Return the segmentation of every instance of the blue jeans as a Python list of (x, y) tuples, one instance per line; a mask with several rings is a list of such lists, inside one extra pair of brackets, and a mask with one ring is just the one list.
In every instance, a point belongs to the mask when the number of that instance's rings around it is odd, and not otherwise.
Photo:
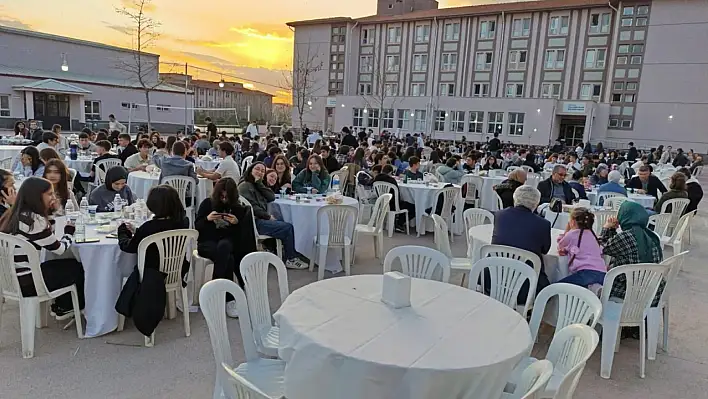
[(297, 257), (294, 240), (294, 229), (292, 224), (283, 221), (275, 220), (270, 220), (256, 219), (256, 226), (259, 234), (271, 236), (282, 241), (285, 260), (289, 260)]
[(588, 288), (587, 287), (593, 284), (598, 284), (603, 285), (604, 279), (606, 273), (594, 270), (582, 270), (570, 275), (558, 282), (571, 284), (580, 286)]

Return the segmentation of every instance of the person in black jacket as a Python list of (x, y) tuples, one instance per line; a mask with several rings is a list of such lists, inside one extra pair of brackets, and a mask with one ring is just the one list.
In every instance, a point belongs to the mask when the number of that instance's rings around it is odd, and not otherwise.
[(516, 189), (524, 185), (528, 174), (522, 169), (517, 169), (509, 173), (508, 178), (494, 188), (496, 192), (502, 200), (503, 208), (508, 208), (514, 206), (513, 195)]
[(684, 153), (682, 149), (680, 148), (678, 149), (677, 150), (677, 154), (672, 163), (673, 167), (681, 168), (687, 166), (691, 163)]
[(629, 147), (630, 147), (627, 153), (626, 159), (631, 163), (634, 163), (638, 157), (638, 152), (633, 142), (629, 142)]
[(34, 142), (31, 144), (35, 146), (42, 142), (43, 133), (44, 133), (42, 129), (38, 127), (38, 123), (34, 120), (30, 120), (29, 123), (30, 139)]
[(351, 148), (357, 148), (358, 144), (357, 138), (352, 135), (351, 132), (348, 127), (347, 128), (346, 126), (342, 128), (342, 132), (344, 135), (341, 142), (342, 145), (346, 145), (350, 147)]
[[(381, 173), (376, 174), (372, 182), (378, 182), (380, 181), (392, 184), (398, 189), (398, 185), (396, 179), (392, 176), (394, 169), (392, 165), (388, 164), (381, 167)], [(406, 209), (408, 210), (408, 216), (409, 220), (415, 217), (415, 205), (402, 200), (401, 200), (399, 195), (399, 207), (401, 210)], [(397, 232), (405, 232), (405, 223), (404, 214), (396, 215), (395, 228)], [(390, 208), (392, 211), (396, 209), (396, 197), (392, 189), (391, 191), (392, 197), (389, 204)]]
[(530, 152), (526, 153), (526, 157), (523, 163), (521, 164), (532, 168), (533, 168), (534, 172), (538, 173), (541, 169), (541, 167), (537, 164), (536, 163), (534, 159), (535, 157), (532, 151), (528, 151)]
[(575, 197), (569, 184), (565, 180), (567, 170), (565, 166), (561, 165), (556, 165), (553, 169), (551, 177), (538, 183), (538, 190), (541, 195), (540, 203), (550, 203), (552, 199), (556, 198), (561, 200), (566, 204), (572, 204)]
[(339, 170), (341, 167), (335, 156), (332, 155), (332, 152), (329, 146), (323, 146), (320, 153), (323, 161), (327, 170), (330, 174), (334, 172)]
[(500, 133), (494, 133), (494, 137), (490, 141), (489, 139), (487, 150), (492, 153), (493, 156), (497, 156), (498, 151), (501, 149), (501, 142), (498, 137)]
[(118, 157), (121, 159), (122, 163), (125, 163), (126, 159), (131, 156), (139, 152), (136, 146), (132, 144), (130, 135), (126, 133), (118, 135), (118, 144), (120, 148)]
[(210, 117), (206, 117), (205, 119), (205, 123), (207, 123), (206, 132), (207, 130), (208, 140), (210, 143), (217, 139), (218, 135), (218, 131), (217, 127), (212, 121)]
[(637, 176), (632, 177), (626, 184), (625, 187), (629, 189), (642, 190), (640, 193), (645, 193), (658, 199), (658, 192), (660, 191), (663, 193), (667, 192), (666, 188), (659, 178), (651, 174), (651, 172), (648, 166), (643, 165), (639, 168)]
[(698, 204), (700, 203), (703, 197), (703, 192), (702, 188), (700, 184), (696, 178), (691, 176), (691, 174), (688, 168), (682, 168), (678, 171), (682, 173), (687, 176), (686, 189), (690, 202), (685, 209), (684, 214), (691, 212), (697, 209)]
[[(236, 182), (230, 178), (222, 178), (215, 185), (211, 197), (203, 200), (197, 212), (195, 223), (195, 227), (199, 234), (197, 250), (200, 256), (211, 259), (214, 263), (213, 279), (223, 278), (223, 279), (233, 280), (235, 274), (240, 287), (244, 286), (239, 267), (240, 263), (244, 256), (257, 250), (251, 209), (240, 204), (238, 191)], [(238, 317), (235, 300), (231, 295), (226, 294), (226, 312), (229, 317)]]

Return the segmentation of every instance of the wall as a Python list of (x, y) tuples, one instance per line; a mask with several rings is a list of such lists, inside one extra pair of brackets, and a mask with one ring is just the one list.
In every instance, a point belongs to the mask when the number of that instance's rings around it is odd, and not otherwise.
[[(311, 111), (306, 103), (302, 104), (303, 108), (303, 124), (315, 129), (323, 124), (325, 113), (325, 106), (328, 95), (329, 59), (329, 49), (331, 37), (331, 25), (319, 25), (315, 26), (303, 26), (295, 28), (294, 45), (294, 70), (299, 62), (303, 65), (307, 63), (307, 53), (315, 60), (310, 66), (315, 66), (322, 62), (322, 68), (313, 75), (314, 86), (308, 96), (313, 103)], [(293, 90), (293, 125), (299, 128), (299, 114), (297, 106), (296, 94), (297, 90)], [(299, 85), (296, 81), (293, 88), (297, 89)]]

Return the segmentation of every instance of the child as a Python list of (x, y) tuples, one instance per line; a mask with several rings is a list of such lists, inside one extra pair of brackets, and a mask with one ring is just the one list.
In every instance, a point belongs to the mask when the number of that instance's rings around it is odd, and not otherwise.
[(559, 281), (565, 283), (588, 287), (594, 284), (602, 285), (607, 269), (602, 254), (602, 249), (592, 229), (594, 221), (594, 215), (587, 208), (575, 208), (570, 215), (570, 220), (566, 228), (566, 232), (558, 238), (558, 254), (564, 256), (569, 255), (569, 269), (570, 275)]

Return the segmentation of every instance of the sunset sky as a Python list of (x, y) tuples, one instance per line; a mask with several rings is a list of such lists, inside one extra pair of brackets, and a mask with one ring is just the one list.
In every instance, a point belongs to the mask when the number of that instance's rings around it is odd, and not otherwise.
[[(149, 15), (161, 23), (159, 40), (150, 51), (161, 54), (161, 61), (187, 63), (251, 80), (254, 88), (275, 94), (275, 101), (283, 101), (288, 96), (279, 86), (283, 86), (283, 74), (289, 69), (292, 62), (292, 33), (285, 23), (289, 21), (340, 16), (358, 17), (375, 14), (376, 0), (259, 0), (255, 1), (235, 0), (153, 0)], [(129, 22), (115, 12), (115, 8), (130, 4), (133, 0), (71, 0), (59, 1), (37, 0), (2, 0), (0, 4), (0, 25), (33, 30), (130, 48), (130, 37), (122, 33)], [(455, 6), (494, 1), (474, 0), (441, 0), (441, 7)], [(193, 75), (201, 79), (219, 80), (221, 76), (205, 72), (189, 71)]]

